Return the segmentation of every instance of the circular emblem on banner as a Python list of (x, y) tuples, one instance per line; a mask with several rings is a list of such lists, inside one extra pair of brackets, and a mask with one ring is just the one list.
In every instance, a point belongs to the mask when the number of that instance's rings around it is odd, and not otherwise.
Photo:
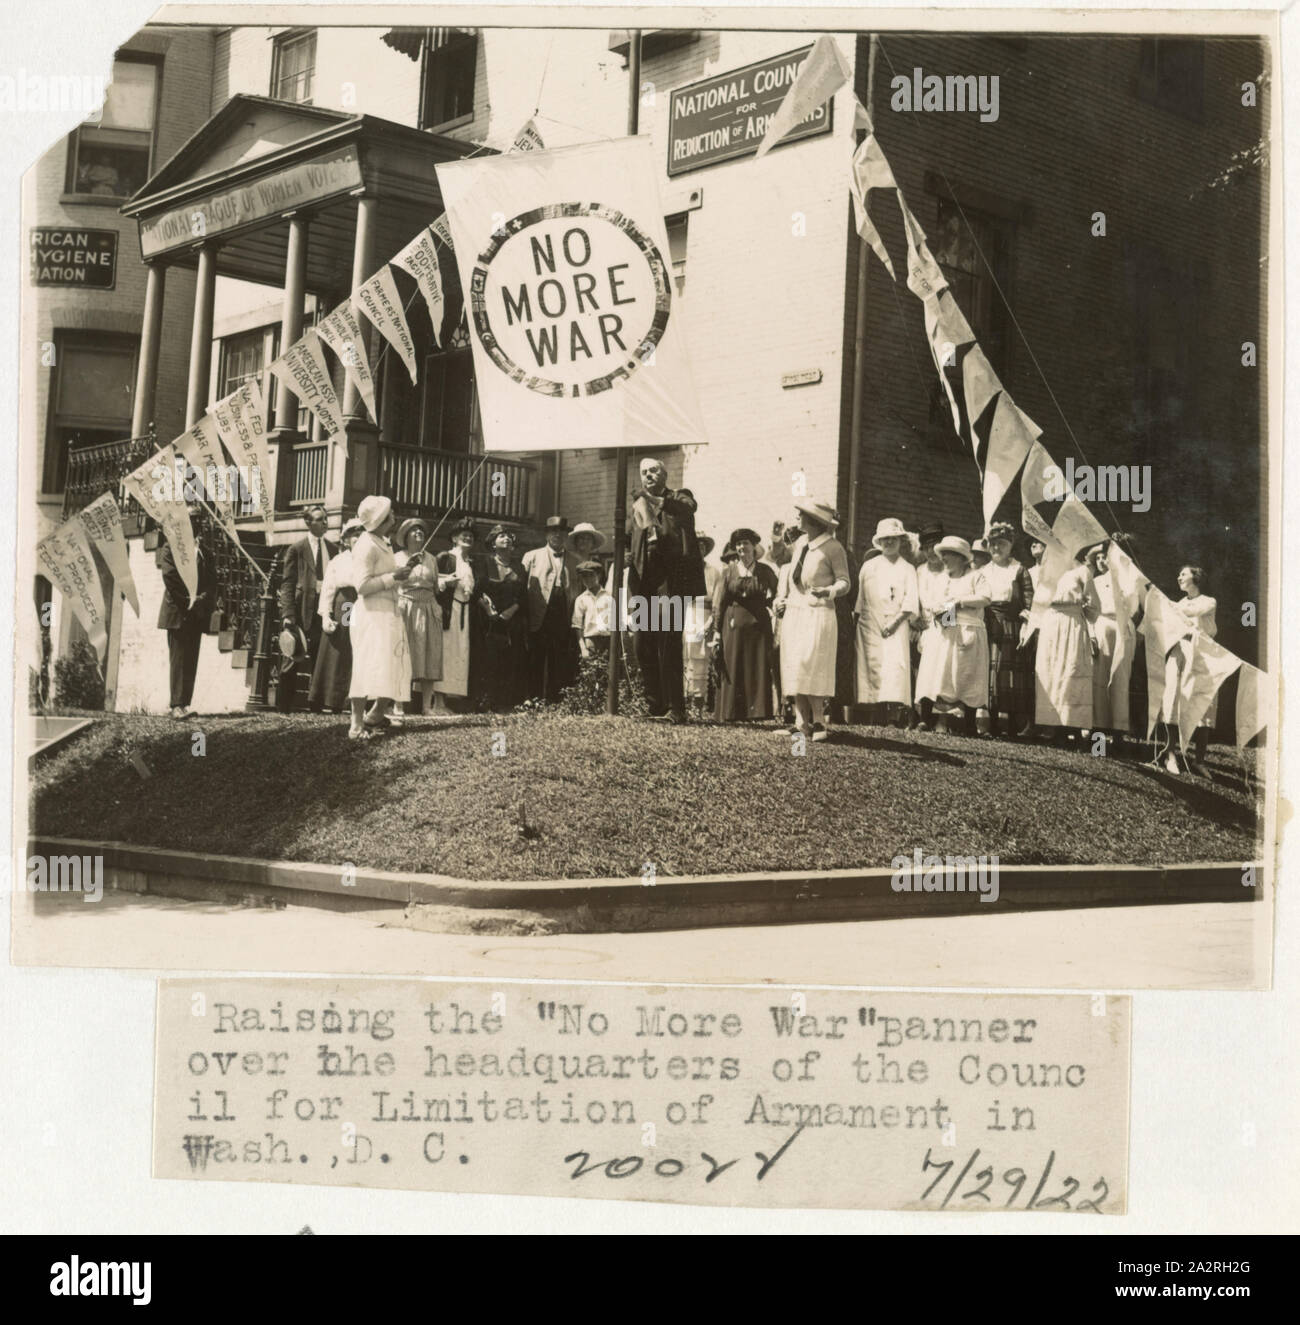
[(565, 203), (536, 208), (502, 223), (474, 265), (469, 294), (471, 324), (486, 353), (504, 374), (529, 389), (550, 397), (590, 395), (609, 390), (651, 359), (668, 323), (673, 288), (663, 256), (652, 240), (623, 212), (597, 203)]

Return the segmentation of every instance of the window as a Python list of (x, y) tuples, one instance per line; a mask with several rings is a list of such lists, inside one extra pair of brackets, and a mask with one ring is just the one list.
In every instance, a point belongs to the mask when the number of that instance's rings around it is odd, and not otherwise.
[(311, 104), (313, 79), (316, 53), (316, 30), (308, 29), (288, 32), (275, 36), (270, 94), (272, 98), (299, 104)]
[(139, 191), (150, 176), (160, 69), (156, 59), (120, 52), (114, 64), (102, 111), (75, 129), (69, 139), (67, 192), (123, 199)]
[(462, 324), (450, 340), (445, 351), (428, 355), (424, 364), (419, 445), (423, 448), (459, 452), (477, 451), (478, 422), (471, 349)]
[(428, 34), (422, 77), (420, 128), (434, 129), (465, 121), (473, 116), (475, 80), (478, 48), (478, 29), (452, 28), (430, 28)]
[(1204, 45), (1200, 39), (1162, 39), (1150, 38), (1140, 41), (1138, 94), (1141, 99), (1198, 121), (1203, 117)]
[(689, 213), (680, 213), (666, 218), (666, 227), (669, 251), (668, 255), (676, 293), (680, 295), (684, 290), (686, 266), (688, 227)]
[(100, 444), (130, 437), (138, 342), (132, 337), (56, 332), (54, 373), (51, 388), (49, 424), (47, 429), (42, 487), (45, 493), (60, 493), (65, 485), (69, 449), (74, 445)]
[(222, 399), (251, 379), (261, 384), (264, 375), (265, 331), (261, 328), (227, 337), (222, 341), (221, 350), (218, 398)]
[(1009, 221), (963, 204), (961, 208), (951, 199), (939, 198), (936, 230), (931, 240), (932, 251), (950, 284), (951, 292), (995, 371), (1001, 376), (1006, 372), (1010, 337), (1006, 309), (993, 280), (1006, 292), (1009, 283), (1013, 226)]

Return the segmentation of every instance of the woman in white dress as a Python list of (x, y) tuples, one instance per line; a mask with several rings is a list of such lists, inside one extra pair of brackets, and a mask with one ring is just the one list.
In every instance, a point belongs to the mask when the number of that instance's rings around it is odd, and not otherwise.
[(831, 533), (839, 525), (838, 514), (827, 503), (806, 499), (795, 501), (802, 536), (793, 548), (791, 572), (787, 597), (777, 606), (781, 616), (781, 673), (783, 690), (793, 697), (796, 719), (794, 731), (819, 742), (829, 739), (825, 717), (825, 701), (835, 694), (838, 630), (834, 600), (850, 592), (851, 585), (847, 554)]
[(932, 699), (923, 696), (933, 672), (933, 653), (939, 638), (933, 627), (935, 614), (942, 607), (946, 594), (947, 573), (942, 558), (935, 549), (944, 536), (942, 525), (934, 524), (923, 529), (920, 536), (920, 558), (917, 568), (919, 614), (914, 628), (917, 663), (914, 685), (917, 730), (928, 731), (932, 729)]
[(351, 715), (350, 739), (365, 739), (390, 726), (387, 713), (395, 699), (409, 694), (411, 685), (409, 650), (404, 625), (397, 605), (397, 588), (411, 573), (408, 567), (399, 568), (385, 536), (396, 525), (389, 498), (371, 495), (362, 501), (357, 511), (364, 528), (352, 552), (353, 576), (358, 596), (351, 613), (352, 671), (349, 692)]
[(902, 711), (910, 707), (912, 696), (909, 624), (920, 612), (917, 574), (909, 556), (901, 555), (905, 544), (910, 555), (916, 552), (916, 540), (897, 519), (881, 519), (871, 542), (881, 555), (864, 562), (859, 575), (858, 595), (855, 607), (856, 626), (857, 703), (879, 708), (867, 721), (881, 719), (898, 723)]
[(1087, 561), (1093, 573), (1093, 586), (1097, 596), (1098, 616), (1093, 625), (1093, 635), (1096, 645), (1094, 657), (1092, 690), (1093, 706), (1091, 730), (1116, 733), (1127, 728), (1127, 674), (1123, 680), (1123, 711), (1116, 713), (1119, 692), (1114, 671), (1120, 636), (1115, 595), (1104, 544), (1100, 544), (1087, 552)]
[(1043, 593), (1050, 593), (1051, 599), (1041, 617), (1035, 659), (1036, 694), (1035, 721), (1037, 726), (1055, 728), (1060, 739), (1070, 730), (1081, 734), (1093, 725), (1093, 678), (1096, 644), (1092, 631), (1100, 609), (1091, 566), (1085, 562), (1063, 573), (1054, 587), (1040, 582)]
[[(1202, 568), (1188, 565), (1181, 568), (1178, 575), (1178, 584), (1185, 596), (1174, 604), (1189, 624), (1186, 640), (1191, 641), (1196, 630), (1213, 639), (1217, 634), (1216, 610), (1218, 601), (1202, 591), (1208, 577)], [(1171, 721), (1157, 727), (1157, 738), (1161, 745), (1155, 760), (1171, 772), (1180, 773), (1175, 752), (1179, 729), (1180, 708), (1182, 703), (1181, 673), (1186, 664), (1184, 647), (1171, 652), (1166, 665), (1166, 694), (1173, 694)], [(1210, 733), (1217, 720), (1217, 691), (1194, 731), (1186, 760), (1189, 771), (1205, 777), (1204, 762)]]
[(949, 716), (956, 717), (963, 728), (970, 710), (983, 711), (986, 725), (989, 696), (989, 652), (985, 613), (990, 597), (982, 572), (973, 568), (971, 545), (961, 538), (948, 535), (935, 546), (947, 572), (943, 601), (935, 610), (930, 631), (932, 639), (922, 658), (923, 688), (918, 676), (918, 694), (932, 701), (938, 731), (947, 732)]
[[(698, 715), (702, 716), (708, 699), (710, 662), (709, 638), (713, 632), (713, 617), (712, 604), (720, 573), (719, 568), (705, 559), (703, 567), (706, 595), (687, 600), (683, 616), (683, 674), (685, 698)], [(712, 537), (700, 533), (698, 540), (701, 557), (707, 559), (716, 545)]]
[(449, 712), (443, 696), (452, 696), (464, 699), (470, 695), (472, 606), (475, 597), (477, 580), (472, 550), (476, 539), (475, 526), (469, 518), (463, 518), (450, 528), (452, 549), (437, 556), (437, 569), (439, 573), (439, 602), (442, 609), (442, 660), (441, 675), (433, 684), (435, 694), (434, 713)]

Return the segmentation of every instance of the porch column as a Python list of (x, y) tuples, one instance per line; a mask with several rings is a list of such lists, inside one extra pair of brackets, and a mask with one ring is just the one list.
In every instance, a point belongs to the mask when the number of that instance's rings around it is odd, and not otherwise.
[[(330, 506), (337, 502), (354, 509), (367, 494), (379, 491), (380, 432), (379, 421), (368, 418), (365, 406), (351, 378), (347, 376), (345, 380), (343, 408), (348, 447), (347, 461), (337, 465), (337, 472), (330, 488)], [(358, 192), (356, 197), (356, 212), (351, 289), (355, 289), (373, 274), (377, 266), (375, 254), (379, 201), (377, 197)], [(373, 371), (378, 357), (370, 351), (380, 341), (363, 319), (362, 326), (366, 344), (364, 348)]]
[(134, 438), (146, 435), (154, 413), (162, 323), (166, 268), (160, 261), (147, 263), (147, 278), (140, 351), (135, 388), (131, 434)]
[(211, 362), (216, 270), (216, 247), (209, 242), (199, 246), (186, 408), (186, 427), (191, 427), (204, 415), (208, 404)]
[[(284, 354), (302, 336), (307, 254), (308, 216), (291, 212), (287, 217), (289, 227), (280, 338), (280, 355)], [(288, 510), (293, 496), (295, 475), (295, 443), (302, 439), (297, 430), (298, 400), (292, 391), (276, 378), (275, 427), (269, 439), (278, 444), (277, 469), (274, 505), (276, 510)]]

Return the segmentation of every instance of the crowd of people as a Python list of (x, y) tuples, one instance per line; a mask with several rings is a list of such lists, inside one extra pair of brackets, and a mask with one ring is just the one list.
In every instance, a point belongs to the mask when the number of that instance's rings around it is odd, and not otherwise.
[[(361, 741), (406, 723), (413, 712), (508, 711), (525, 700), (554, 704), (574, 682), (583, 663), (604, 663), (618, 619), (624, 622), (626, 659), (654, 717), (776, 724), (777, 733), (820, 743), (833, 738), (833, 719), (993, 738), (1039, 740), (1100, 752), (1145, 750), (1148, 685), (1136, 602), (1128, 602), (1106, 559), (1112, 543), (1132, 550), (1122, 533), (1084, 551), (1041, 603), (1042, 543), (1027, 538), (1028, 558), (1016, 558), (1021, 531), (1001, 522), (971, 542), (931, 523), (914, 534), (897, 518), (881, 519), (857, 571), (838, 537), (839, 515), (822, 500), (796, 499), (796, 523), (774, 525), (768, 548), (752, 528), (734, 529), (715, 564), (713, 539), (695, 530), (695, 497), (668, 488), (663, 465), (647, 459), (629, 511), (629, 551), (618, 615), (606, 533), (553, 515), (545, 523), (543, 545), (517, 557), (515, 532), (497, 524), (480, 543), (474, 521), (460, 518), (450, 529), (451, 550), (434, 554), (428, 521), (396, 518), (387, 497), (368, 496), (333, 546), (325, 537), (325, 512), (307, 512), (308, 535), (286, 551), (280, 588), (286, 665), (310, 667), (309, 707), (351, 713), (350, 737)], [(1177, 715), (1157, 728), (1155, 760), (1171, 772), (1201, 772), (1215, 710), (1210, 706), (1185, 757), (1176, 748)], [(1215, 635), (1215, 606), (1202, 569), (1187, 565), (1178, 576), (1188, 631)], [(1166, 665), (1182, 666), (1176, 650)]]

